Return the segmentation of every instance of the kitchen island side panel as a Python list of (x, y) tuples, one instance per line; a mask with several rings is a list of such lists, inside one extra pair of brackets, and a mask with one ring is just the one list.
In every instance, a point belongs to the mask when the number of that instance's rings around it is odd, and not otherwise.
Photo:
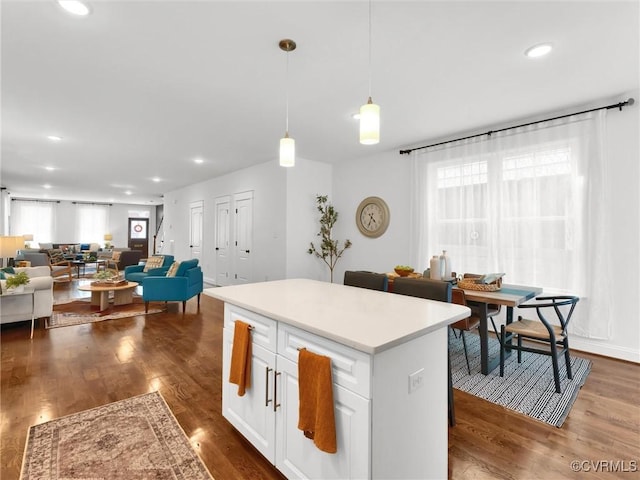
[(447, 479), (448, 463), (448, 413), (447, 326), (391, 349), (375, 355), (373, 360), (372, 429), (372, 479)]

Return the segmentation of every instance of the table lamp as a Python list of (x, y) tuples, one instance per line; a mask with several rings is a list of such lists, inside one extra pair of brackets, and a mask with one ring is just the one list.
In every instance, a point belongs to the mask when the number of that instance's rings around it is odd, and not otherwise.
[(23, 235), (24, 243), (24, 248), (29, 248), (31, 247), (30, 242), (34, 240), (34, 235), (32, 234), (25, 234)]
[(8, 266), (13, 263), (12, 260), (15, 257), (18, 250), (24, 248), (24, 240), (23, 236), (0, 236), (0, 262), (4, 262), (4, 258), (8, 258), (7, 265)]
[(108, 233), (104, 235), (105, 244), (105, 248), (109, 249), (111, 246), (110, 242), (111, 242), (113, 238), (112, 234)]

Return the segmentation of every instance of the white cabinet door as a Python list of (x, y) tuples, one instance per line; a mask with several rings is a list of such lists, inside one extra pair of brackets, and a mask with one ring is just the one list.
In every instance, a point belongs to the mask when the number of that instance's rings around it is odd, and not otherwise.
[(323, 452), (297, 428), (299, 413), (298, 380), (298, 366), (294, 362), (277, 355), (277, 368), (279, 373), (277, 398), (280, 404), (276, 416), (276, 466), (288, 479), (354, 479), (369, 478), (370, 428), (369, 429), (370, 401), (338, 385), (333, 384), (337, 439), (337, 454), (330, 454)]
[(216, 198), (215, 203), (216, 212), (215, 225), (215, 231), (216, 277), (216, 284), (221, 286), (230, 285), (230, 280), (229, 276), (230, 270), (229, 248), (230, 236), (230, 196)]
[(255, 446), (266, 458), (275, 464), (275, 424), (273, 408), (273, 371), (276, 365), (276, 354), (253, 342), (252, 347), (251, 386), (241, 398), (237, 393), (238, 386), (229, 382), (229, 374), (233, 341), (233, 330), (225, 327), (224, 334), (223, 353), (224, 357), (223, 366), (223, 380), (222, 413), (225, 418)]
[(203, 229), (204, 217), (203, 212), (204, 204), (203, 200), (190, 203), (190, 258), (195, 258), (202, 259), (202, 254)]
[(233, 283), (238, 284), (251, 283), (253, 274), (252, 267), (252, 255), (251, 257), (253, 234), (253, 192), (245, 192), (234, 195), (235, 211), (235, 235), (234, 264), (235, 272)]

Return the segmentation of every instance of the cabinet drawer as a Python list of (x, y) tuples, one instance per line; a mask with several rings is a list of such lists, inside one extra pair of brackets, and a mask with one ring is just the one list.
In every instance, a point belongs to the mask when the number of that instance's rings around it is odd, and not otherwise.
[(366, 398), (371, 398), (371, 375), (370, 371), (371, 363), (369, 355), (338, 343), (288, 325), (280, 323), (278, 330), (278, 354), (297, 364), (298, 360), (298, 349), (305, 348), (314, 353), (330, 357), (332, 361), (333, 382)]
[(273, 352), (276, 352), (277, 340), (277, 322), (261, 315), (233, 305), (226, 303), (224, 313), (224, 328), (233, 330), (235, 326), (235, 320), (240, 320), (251, 325), (254, 328), (251, 335), (253, 343), (257, 344)]

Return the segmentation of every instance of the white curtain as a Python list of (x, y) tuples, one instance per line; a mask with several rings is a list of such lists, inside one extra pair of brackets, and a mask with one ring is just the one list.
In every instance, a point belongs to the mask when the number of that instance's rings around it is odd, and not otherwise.
[(87, 243), (95, 243), (102, 244), (104, 241), (104, 234), (108, 231), (109, 219), (109, 205), (80, 204), (76, 204), (76, 237), (80, 242)]
[(415, 265), (428, 266), (430, 257), (446, 250), (455, 271), (479, 273), (505, 272), (505, 283), (543, 287), (546, 293), (572, 294), (580, 296), (579, 313), (573, 316), (571, 331), (584, 337), (610, 339), (610, 299), (612, 280), (607, 249), (609, 230), (605, 192), (607, 165), (603, 147), (606, 110), (595, 112), (508, 130), (413, 152), (414, 185)]
[(34, 238), (31, 246), (37, 247), (38, 243), (48, 243), (52, 242), (55, 229), (57, 203), (32, 200), (16, 200), (11, 200), (10, 223), (10, 231), (15, 235), (33, 234)]

